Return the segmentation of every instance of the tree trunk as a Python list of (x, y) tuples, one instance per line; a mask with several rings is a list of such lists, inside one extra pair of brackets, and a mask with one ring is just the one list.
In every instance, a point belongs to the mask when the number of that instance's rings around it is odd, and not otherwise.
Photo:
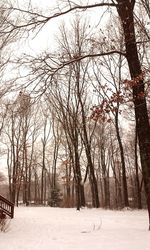
[(135, 146), (134, 144), (135, 148), (135, 164), (136, 176), (136, 180), (137, 196), (137, 203), (138, 209), (142, 209), (141, 193), (140, 185), (139, 176), (139, 170), (138, 163), (137, 148), (137, 131), (135, 128)]
[(76, 188), (76, 196), (77, 206), (77, 210), (80, 210), (80, 207), (85, 206), (85, 202), (84, 187), (82, 184), (82, 179), (80, 165), (79, 157), (78, 152), (78, 148), (76, 148), (78, 147), (74, 148), (75, 154), (75, 167), (74, 165), (75, 170), (75, 174)]
[(91, 188), (92, 198), (93, 207), (94, 207), (98, 208), (100, 205), (98, 193), (98, 188), (97, 181), (95, 175), (94, 165), (92, 161), (91, 150), (91, 144), (88, 138), (88, 135), (86, 125), (86, 119), (84, 107), (81, 95), (82, 95), (82, 93), (80, 89), (80, 62), (78, 62), (76, 66), (76, 79), (77, 91), (77, 95), (81, 108), (82, 123), (83, 133), (83, 142), (85, 147), (85, 151), (87, 159), (88, 164), (89, 176), (90, 184)]
[(121, 161), (122, 175), (123, 192), (124, 198), (124, 205), (125, 207), (129, 207), (128, 194), (127, 183), (126, 174), (125, 161), (124, 156), (124, 152), (122, 142), (120, 135), (118, 123), (118, 111), (117, 109), (115, 116), (115, 126), (117, 138), (119, 146), (120, 152)]
[(133, 93), (133, 99), (135, 112), (135, 116), (137, 132), (139, 143), (140, 156), (141, 160), (141, 164), (143, 176), (147, 202), (149, 217), (149, 231), (150, 229), (150, 130), (149, 121), (146, 102), (145, 91), (143, 76), (140, 62), (137, 49), (135, 34), (134, 23), (133, 12), (135, 0), (118, 0), (118, 4), (119, 4), (117, 9), (121, 20), (124, 33), (125, 40), (126, 54), (131, 77), (133, 81), (132, 87)]
[(103, 180), (104, 192), (105, 201), (104, 204), (105, 208), (111, 207), (110, 206), (110, 199), (109, 184), (109, 176), (105, 160), (105, 152), (103, 142), (101, 146), (102, 147), (101, 150), (101, 160), (102, 176)]

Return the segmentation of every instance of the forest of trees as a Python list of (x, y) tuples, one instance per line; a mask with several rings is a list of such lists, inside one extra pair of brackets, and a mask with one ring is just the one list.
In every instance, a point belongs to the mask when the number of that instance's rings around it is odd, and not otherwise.
[[(91, 1), (86, 5), (84, 1), (61, 1), (59, 5), (47, 10), (36, 8), (29, 3), (24, 7), (16, 3), (3, 0), (0, 6), (0, 54), (1, 58), (0, 69), (0, 116), (1, 156), (6, 158), (10, 200), (18, 205), (20, 201), (27, 205), (31, 203), (54, 206), (71, 207), (76, 206), (78, 210), (84, 206), (120, 209), (124, 207), (142, 208), (147, 206), (150, 220), (150, 141), (149, 108), (150, 56), (150, 5), (148, 0), (99, 0), (96, 4)], [(47, 24), (60, 18), (64, 18), (60, 25), (55, 44), (49, 44), (48, 48), (41, 51), (28, 52), (25, 44), (39, 35)], [(93, 23), (94, 13), (99, 13), (99, 20)], [(68, 22), (65, 18), (67, 14), (70, 18)]]

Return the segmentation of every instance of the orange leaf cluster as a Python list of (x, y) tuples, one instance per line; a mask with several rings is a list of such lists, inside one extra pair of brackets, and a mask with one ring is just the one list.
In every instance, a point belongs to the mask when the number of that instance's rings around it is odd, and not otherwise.
[(124, 82), (125, 85), (125, 89), (129, 89), (135, 87), (133, 86), (137, 86), (140, 82), (141, 81), (142, 81), (144, 76), (144, 72), (143, 72), (136, 77), (130, 80), (129, 79), (125, 79)]

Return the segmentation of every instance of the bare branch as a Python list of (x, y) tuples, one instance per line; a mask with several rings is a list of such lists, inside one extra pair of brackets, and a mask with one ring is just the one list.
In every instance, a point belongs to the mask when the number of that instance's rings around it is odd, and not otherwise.
[(12, 32), (15, 30), (27, 27), (33, 27), (41, 25), (43, 26), (44, 25), (48, 22), (53, 19), (67, 14), (71, 12), (73, 12), (77, 10), (86, 11), (84, 10), (100, 7), (117, 7), (117, 4), (113, 3), (96, 3), (98, 4), (84, 5), (76, 5), (72, 7), (70, 5), (69, 8), (67, 10), (61, 11), (52, 15), (48, 16), (43, 15), (29, 10), (26, 10), (14, 7), (10, 7), (9, 10), (14, 11), (21, 12), (23, 15), (23, 13), (31, 15), (32, 18), (31, 19), (29, 22), (25, 22), (24, 24), (13, 25), (13, 23), (11, 23), (9, 24), (13, 27), (11, 28), (13, 29), (4, 31), (5, 34), (11, 32)]
[(91, 58), (103, 56), (106, 56), (114, 54), (118, 54), (124, 56), (126, 56), (126, 54), (127, 53), (116, 50), (112, 50), (112, 51), (100, 53), (93, 54), (89, 54), (82, 56), (81, 56), (74, 58), (71, 60), (64, 62), (56, 69), (54, 73), (55, 73), (64, 67), (73, 63), (76, 62), (80, 61), (86, 58)]

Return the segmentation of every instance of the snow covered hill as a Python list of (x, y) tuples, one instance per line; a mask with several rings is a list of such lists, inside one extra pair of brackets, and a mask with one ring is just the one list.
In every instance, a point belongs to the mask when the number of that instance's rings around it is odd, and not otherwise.
[(0, 232), (0, 250), (150, 250), (150, 233), (148, 230), (148, 222), (147, 211), (144, 210), (140, 211), (113, 211), (98, 209), (82, 209), (80, 212), (73, 209), (42, 207), (21, 207), (15, 209), (15, 218), (11, 220), (9, 228), (7, 232)]

